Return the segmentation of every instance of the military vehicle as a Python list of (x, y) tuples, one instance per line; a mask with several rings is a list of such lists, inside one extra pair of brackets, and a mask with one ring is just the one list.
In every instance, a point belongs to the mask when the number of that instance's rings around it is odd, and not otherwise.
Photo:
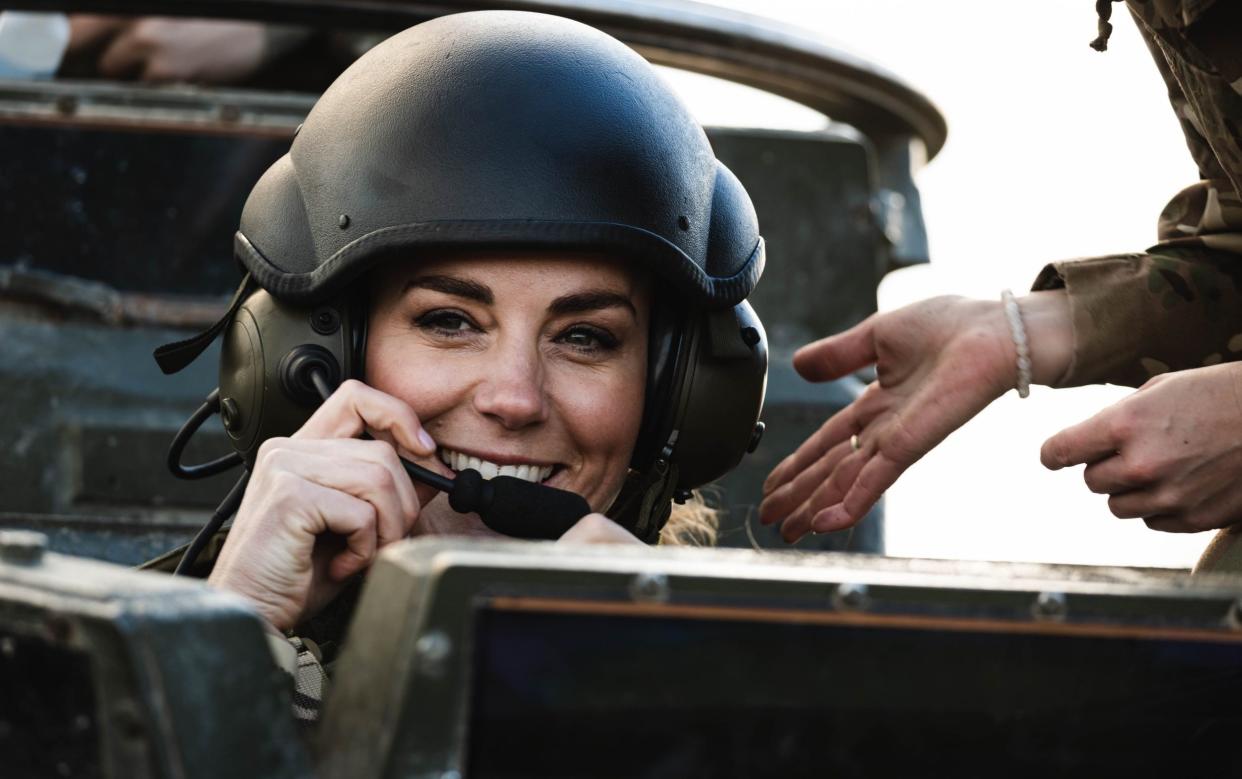
[[(1227, 737), (1239, 723), (1233, 681), (1241, 657), (1237, 579), (1169, 573), (884, 560), (880, 510), (852, 534), (816, 537), (790, 553), (751, 513), (764, 474), (814, 427), (860, 392), (865, 376), (812, 388), (787, 368), (793, 347), (874, 312), (876, 285), (892, 269), (929, 260), (913, 168), (944, 145), (946, 123), (932, 104), (893, 76), (785, 26), (689, 2), (549, 0), (407, 2), (403, 0), (190, 0), (81, 2), (18, 0), (5, 7), (52, 13), (81, 11), (252, 19), (301, 31), (300, 44), (241, 87), (157, 86), (92, 78), (89, 70), (48, 80), (0, 80), (0, 366), (7, 390), (0, 439), (0, 762), (5, 776), (694, 776), (1071, 774), (1187, 772), (1187, 754), (1224, 776), (1239, 763)], [(159, 375), (150, 350), (216, 321), (237, 279), (228, 255), (243, 200), (262, 171), (284, 152), (319, 90), (371, 40), (440, 14), (495, 6), (558, 13), (604, 29), (656, 63), (723, 78), (797, 101), (832, 119), (818, 132), (708, 127), (712, 146), (752, 193), (769, 248), (768, 269), (752, 301), (770, 330), (772, 368), (759, 450), (718, 486), (726, 514), (722, 544), (751, 550), (553, 550), (542, 544), (421, 541), (392, 549), (370, 575), (316, 735), (308, 744), (289, 717), (289, 685), (270, 661), (261, 623), (239, 601), (190, 581), (125, 569), (188, 541), (229, 487), (227, 474), (180, 481), (168, 474), (168, 443), (216, 380), (213, 354), (172, 378)], [(178, 461), (202, 464), (230, 451), (215, 421), (205, 424)]]

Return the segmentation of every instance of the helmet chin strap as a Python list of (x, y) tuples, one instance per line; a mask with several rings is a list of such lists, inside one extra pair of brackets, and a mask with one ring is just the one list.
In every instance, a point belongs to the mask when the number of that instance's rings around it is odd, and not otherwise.
[(645, 543), (654, 545), (658, 541), (660, 532), (670, 518), (672, 502), (678, 479), (678, 466), (663, 458), (657, 458), (645, 472), (631, 472), (617, 497), (608, 511), (608, 516), (632, 532)]

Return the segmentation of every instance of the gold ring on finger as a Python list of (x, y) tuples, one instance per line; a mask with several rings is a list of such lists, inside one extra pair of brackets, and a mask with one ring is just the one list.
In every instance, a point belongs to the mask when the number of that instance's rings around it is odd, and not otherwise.
[(853, 451), (858, 451), (862, 448), (861, 446), (861, 442), (857, 434), (853, 434), (850, 438), (850, 446)]

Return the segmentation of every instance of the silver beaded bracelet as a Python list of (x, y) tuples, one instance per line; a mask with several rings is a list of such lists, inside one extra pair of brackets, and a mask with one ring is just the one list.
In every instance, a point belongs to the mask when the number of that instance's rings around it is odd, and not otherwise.
[(1020, 398), (1029, 397), (1031, 377), (1031, 364), (1028, 340), (1018, 304), (1011, 290), (1006, 289), (1001, 292), (1001, 299), (1017, 354), (1017, 370), (1018, 374), (1016, 388)]

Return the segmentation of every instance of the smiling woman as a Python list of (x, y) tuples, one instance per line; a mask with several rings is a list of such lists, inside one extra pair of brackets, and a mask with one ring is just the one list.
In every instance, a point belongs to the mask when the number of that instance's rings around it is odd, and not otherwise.
[[(715, 157), (702, 130), (649, 64), (618, 41), (580, 24), (539, 14), (483, 12), (441, 18), (401, 33), (363, 56), (321, 97), (286, 154), (256, 183), (242, 215), (235, 256), (248, 272), (226, 317), (201, 337), (165, 347), (156, 356), (167, 371), (183, 366), (223, 332), (219, 405), (229, 437), (252, 474), (230, 493), (241, 505), (220, 551), (203, 566), (212, 584), (247, 597), (276, 633), (303, 632), (319, 614), (349, 610), (349, 593), (383, 547), (411, 536), (437, 534), (554, 538), (563, 543), (711, 543), (715, 518), (691, 493), (727, 472), (757, 443), (768, 359), (763, 328), (746, 301), (763, 268), (764, 252), (752, 204), (738, 181)], [(459, 485), (484, 486), (517, 522), (500, 523), (458, 500)], [(546, 522), (552, 497), (578, 507), (560, 524)], [(278, 639), (288, 669), (294, 671), (291, 646)], [(313, 720), (313, 704), (298, 713)]]
[[(437, 443), (440, 465), (452, 471), (474, 468), (486, 478), (508, 474), (579, 493), (597, 513), (606, 510), (620, 492), (632, 455), (642, 416), (651, 298), (647, 275), (599, 257), (568, 255), (558, 257), (490, 255), (391, 265), (378, 273), (368, 337), (367, 384), (408, 403)], [(416, 533), (494, 534), (475, 517), (464, 523), (442, 495), (423, 508)]]

